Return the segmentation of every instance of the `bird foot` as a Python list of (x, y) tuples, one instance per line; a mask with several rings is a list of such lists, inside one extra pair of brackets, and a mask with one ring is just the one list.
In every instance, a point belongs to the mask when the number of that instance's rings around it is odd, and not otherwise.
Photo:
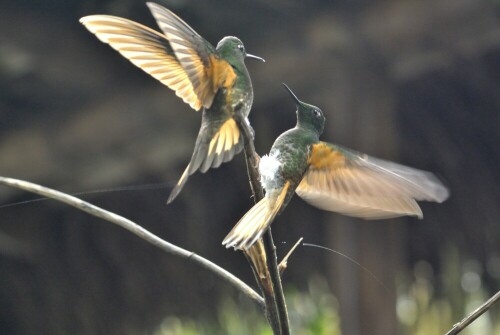
[(255, 162), (257, 167), (259, 167), (261, 158), (257, 153), (255, 153), (254, 158)]

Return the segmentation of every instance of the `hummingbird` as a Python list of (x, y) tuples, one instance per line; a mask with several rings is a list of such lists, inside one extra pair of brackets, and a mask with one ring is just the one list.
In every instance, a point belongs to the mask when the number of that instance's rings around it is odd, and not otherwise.
[(297, 119), (296, 126), (280, 135), (275, 141), (268, 155), (263, 156), (259, 163), (260, 181), (265, 191), (265, 197), (252, 207), (240, 220), (222, 242), (227, 248), (248, 249), (258, 240), (275, 219), (285, 208), (295, 193), (310, 204), (321, 209), (364, 219), (381, 219), (408, 215), (422, 218), (423, 214), (416, 200), (442, 202), (448, 198), (450, 191), (431, 173), (369, 156), (341, 146), (321, 141), (319, 138), (324, 129), (325, 117), (322, 111), (317, 107), (300, 101), (287, 85), (283, 84), (295, 102)]
[[(210, 168), (216, 168), (230, 160), (243, 149), (243, 136), (239, 125), (247, 126), (253, 135), (248, 117), (253, 101), (253, 90), (251, 80), (244, 62), (246, 58), (265, 61), (260, 57), (247, 53), (241, 40), (232, 36), (226, 36), (214, 47), (185, 22), (171, 11), (155, 3), (148, 2), (147, 5), (163, 33), (158, 32), (141, 24), (120, 17), (105, 15), (92, 15), (81, 18), (80, 22), (101, 41), (108, 44), (135, 65), (174, 91), (186, 103), (196, 111), (203, 109), (201, 126), (190, 162), (170, 194), (167, 203), (172, 202), (180, 192), (190, 176), (197, 171), (204, 173)], [(244, 122), (237, 122), (238, 118)]]

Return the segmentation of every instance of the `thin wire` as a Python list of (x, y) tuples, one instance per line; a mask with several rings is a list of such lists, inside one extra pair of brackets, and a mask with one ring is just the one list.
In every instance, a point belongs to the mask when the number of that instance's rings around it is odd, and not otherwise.
[(347, 259), (369, 274), (377, 283), (383, 287), (386, 292), (386, 293), (390, 293), (389, 289), (369, 270), (358, 262), (352, 258), (340, 252), (330, 248), (319, 245), (308, 243), (302, 243), (303, 246), (308, 247), (314, 247), (332, 252), (341, 256)]
[[(73, 193), (69, 194), (75, 196), (98, 194), (103, 193), (107, 193), (128, 191), (132, 191), (153, 190), (166, 188), (171, 186), (173, 184), (170, 182), (166, 183), (160, 183), (146, 184), (126, 186), (114, 188), (104, 189), (89, 191)], [(38, 202), (47, 200), (51, 200), (51, 198), (45, 197), (40, 197), (42, 198), (37, 198), (29, 200), (12, 203), (4, 204), (5, 205), (0, 205), (0, 209)]]

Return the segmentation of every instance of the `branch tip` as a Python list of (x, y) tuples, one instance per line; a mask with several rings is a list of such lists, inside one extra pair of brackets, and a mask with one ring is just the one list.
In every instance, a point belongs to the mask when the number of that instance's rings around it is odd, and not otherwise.
[(297, 248), (303, 240), (303, 237), (301, 237), (290, 250), (285, 256), (279, 264), (280, 275), (281, 274), (283, 274), (287, 267), (287, 264), (288, 260), (293, 253)]

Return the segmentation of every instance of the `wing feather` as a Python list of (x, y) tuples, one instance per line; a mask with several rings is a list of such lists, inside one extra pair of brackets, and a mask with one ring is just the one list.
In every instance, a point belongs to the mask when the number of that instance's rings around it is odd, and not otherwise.
[(129, 20), (117, 17), (105, 15), (92, 15), (81, 18), (80, 22), (101, 41), (108, 44), (129, 60), (135, 65), (143, 70), (176, 92), (176, 95), (180, 97), (194, 109), (199, 110), (203, 105), (202, 101), (198, 96), (194, 88), (188, 75), (183, 69), (166, 37), (163, 35), (147, 27)]
[(203, 38), (186, 23), (180, 18), (169, 10), (155, 3), (149, 2), (146, 4), (155, 18), (160, 28), (164, 33), (170, 44), (181, 65), (186, 72), (192, 84), (196, 94), (205, 108), (210, 108), (214, 98), (219, 88), (224, 87), (228, 87), (232, 85), (236, 77), (233, 69), (227, 61), (219, 58), (215, 49), (210, 43)]
[(448, 189), (431, 173), (375, 158), (338, 146), (323, 142), (321, 142), (312, 146), (310, 158), (310, 165), (296, 191), (298, 195), (311, 204), (322, 209), (339, 212), (347, 215), (371, 219), (376, 219), (409, 215), (422, 217), (422, 212), (415, 200), (422, 200), (440, 202), (444, 201), (449, 195)]

